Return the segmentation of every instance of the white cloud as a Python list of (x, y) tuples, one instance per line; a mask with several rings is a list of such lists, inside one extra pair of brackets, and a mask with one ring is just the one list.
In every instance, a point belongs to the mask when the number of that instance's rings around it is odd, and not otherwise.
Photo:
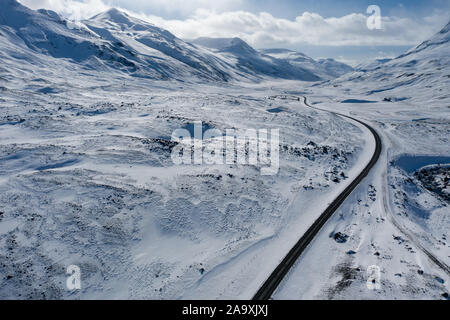
[(367, 15), (356, 13), (337, 18), (325, 18), (315, 13), (305, 12), (294, 20), (281, 19), (264, 12), (257, 14), (241, 11), (218, 13), (207, 10), (197, 10), (193, 16), (185, 20), (166, 20), (160, 17), (152, 16), (146, 16), (145, 18), (157, 25), (167, 29), (182, 38), (194, 38), (202, 36), (211, 37), (230, 37), (237, 36), (242, 38), (257, 47), (267, 47), (285, 44), (295, 45), (299, 44), (340, 46), (345, 45), (413, 45), (431, 36), (447, 23), (448, 15), (444, 14), (419, 21), (404, 18), (382, 17), (382, 30), (369, 30), (366, 25)]
[[(417, 20), (405, 18), (383, 17), (382, 22), (382, 30), (369, 30), (366, 25), (367, 16), (362, 13), (354, 13), (340, 17), (325, 18), (316, 13), (305, 12), (293, 20), (278, 18), (266, 12), (254, 13), (243, 11), (220, 11), (236, 6), (245, 0), (218, 1), (196, 0), (150, 0), (145, 3), (152, 6), (160, 6), (168, 10), (174, 10), (182, 7), (193, 12), (186, 19), (182, 20), (165, 19), (159, 16), (136, 13), (131, 14), (150, 21), (156, 25), (167, 29), (179, 37), (189, 39), (203, 36), (210, 37), (241, 37), (255, 47), (269, 47), (292, 46), (305, 44), (312, 45), (338, 46), (347, 45), (357, 46), (394, 45), (414, 45), (430, 37), (448, 22), (449, 12), (436, 13), (432, 16)], [(109, 6), (101, 0), (21, 0), (22, 3), (35, 9), (43, 7), (53, 10), (76, 19), (89, 17), (101, 11), (106, 10)], [(129, 0), (133, 4), (139, 3), (139, 0)]]
[(106, 10), (111, 7), (102, 0), (79, 0), (81, 1), (73, 0), (19, 0), (22, 4), (32, 9), (39, 9), (43, 8), (52, 10), (59, 13), (72, 19), (78, 20), (90, 17), (98, 13)]
[(132, 8), (137, 11), (153, 12), (178, 13), (185, 16), (194, 13), (196, 9), (200, 8), (212, 10), (219, 12), (234, 10), (241, 7), (246, 0), (213, 0), (215, 1), (207, 0), (114, 0), (117, 5), (130, 8)]
[(111, 3), (115, 3), (117, 7), (129, 8), (139, 12), (143, 11), (148, 12), (178, 13), (184, 15), (189, 15), (195, 12), (197, 8), (211, 9), (220, 12), (239, 8), (243, 4), (245, 0), (217, 0), (213, 1), (209, 0), (18, 0), (23, 4), (33, 9), (38, 9), (43, 8), (50, 9), (74, 19), (79, 19), (88, 18), (111, 7)]

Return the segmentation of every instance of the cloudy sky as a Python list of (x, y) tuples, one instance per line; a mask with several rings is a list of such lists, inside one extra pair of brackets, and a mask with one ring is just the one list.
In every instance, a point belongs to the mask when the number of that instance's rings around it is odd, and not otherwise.
[[(84, 19), (112, 7), (123, 9), (131, 14), (147, 20), (170, 31), (179, 37), (189, 39), (203, 36), (212, 37), (240, 37), (256, 48), (287, 48), (301, 51), (314, 57), (331, 57), (354, 64), (369, 59), (395, 56), (426, 39), (438, 31), (450, 21), (450, 0), (265, 0), (94, 0), (18, 0), (33, 9), (44, 8), (51, 9), (73, 19)], [(381, 29), (368, 29), (367, 20), (372, 13), (367, 13), (367, 8), (371, 5), (378, 5), (381, 11)]]

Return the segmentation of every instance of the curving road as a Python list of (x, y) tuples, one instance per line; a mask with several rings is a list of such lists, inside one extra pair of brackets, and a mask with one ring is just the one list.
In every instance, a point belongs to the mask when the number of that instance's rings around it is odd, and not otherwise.
[[(375, 130), (369, 125), (361, 121), (350, 116), (322, 109), (316, 108), (308, 104), (306, 97), (291, 96), (300, 101), (300, 98), (303, 98), (304, 104), (308, 107), (318, 110), (329, 112), (333, 114), (350, 119), (359, 123), (366, 127), (371, 132), (375, 139), (376, 145), (374, 153), (370, 161), (362, 171), (345, 189), (327, 208), (312, 225), (298, 241), (264, 283), (252, 299), (255, 300), (266, 300), (270, 299), (273, 293), (294, 264), (323, 226), (344, 201), (367, 175), (377, 162), (380, 156), (382, 148), (381, 138)], [(285, 94), (283, 97), (288, 98)]]

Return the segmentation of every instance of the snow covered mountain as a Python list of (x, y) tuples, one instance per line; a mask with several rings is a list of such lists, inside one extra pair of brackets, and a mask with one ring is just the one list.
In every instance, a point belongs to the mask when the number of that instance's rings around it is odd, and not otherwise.
[(230, 64), (207, 50), (200, 49), (176, 37), (166, 30), (157, 27), (149, 23), (130, 16), (116, 9), (111, 9), (106, 12), (97, 15), (83, 22), (87, 27), (100, 37), (114, 44), (119, 47), (124, 48), (141, 61), (142, 69), (151, 68), (164, 77), (179, 79), (195, 76), (215, 80), (229, 80), (236, 75)]
[(124, 49), (100, 38), (84, 26), (72, 24), (54, 12), (46, 10), (33, 11), (13, 0), (4, 0), (0, 14), (0, 37), (2, 45), (2, 58), (8, 58), (12, 60), (27, 60), (33, 57), (34, 63), (41, 64), (49, 63), (47, 57), (69, 59), (84, 66), (99, 69), (102, 65), (122, 70), (135, 70), (138, 66), (130, 59), (132, 55)]
[(339, 77), (343, 75), (352, 71), (354, 71), (352, 67), (344, 63), (335, 60), (331, 58), (326, 58), (328, 59), (321, 59), (317, 60), (318, 64), (322, 66), (326, 74), (332, 77)]
[(2, 49), (0, 55), (1, 61), (17, 66), (22, 70), (22, 60), (32, 64), (29, 69), (36, 65), (44, 67), (59, 65), (54, 59), (61, 59), (72, 64), (68, 69), (87, 69), (93, 72), (120, 72), (126, 75), (164, 80), (169, 79), (193, 81), (201, 80), (214, 81), (247, 80), (254, 81), (269, 77), (310, 81), (316, 81), (321, 79), (311, 72), (300, 67), (294, 68), (287, 62), (268, 56), (260, 54), (240, 39), (232, 39), (216, 46), (213, 50), (183, 41), (167, 31), (116, 9), (111, 9), (79, 23), (74, 23), (49, 10), (31, 10), (14, 0), (3, 0), (0, 15), (0, 44)]
[(200, 46), (208, 48), (219, 54), (221, 54), (230, 59), (234, 60), (235, 67), (242, 72), (256, 76), (262, 76), (267, 75), (280, 78), (289, 79), (295, 79), (309, 81), (318, 81), (322, 78), (312, 71), (300, 65), (294, 65), (285, 60), (255, 50), (240, 38), (208, 38), (204, 37), (192, 40), (191, 42)]
[[(0, 35), (3, 51), (2, 58), (12, 60), (30, 56), (34, 56), (38, 64), (50, 63), (54, 65), (54, 61), (48, 61), (48, 57), (67, 59), (81, 67), (97, 71), (101, 70), (120, 71), (130, 75), (158, 79), (181, 79), (187, 77), (221, 81), (228, 80), (234, 75), (228, 64), (210, 52), (198, 49), (177, 38), (165, 30), (159, 28), (114, 9), (108, 11), (76, 25), (61, 17), (57, 13), (46, 10), (33, 11), (13, 0), (6, 0), (5, 4), (0, 13)], [(22, 52), (20, 56), (16, 54)]]
[(375, 94), (384, 95), (387, 101), (402, 99), (420, 99), (428, 101), (435, 100), (441, 100), (449, 97), (448, 90), (450, 86), (450, 76), (448, 73), (448, 67), (450, 64), (450, 22), (438, 33), (428, 40), (392, 60), (372, 66), (371, 68), (359, 68), (360, 71), (354, 72), (335, 80), (334, 84), (339, 86), (347, 84), (351, 82), (354, 89), (366, 94), (371, 95)]
[(336, 78), (354, 70), (352, 67), (346, 64), (336, 61), (333, 59), (325, 59), (315, 60), (304, 54), (299, 52), (286, 49), (264, 49), (260, 51), (264, 54), (269, 55), (278, 59), (284, 60), (290, 63), (291, 65), (299, 67), (304, 68), (317, 75), (323, 79), (331, 79)]

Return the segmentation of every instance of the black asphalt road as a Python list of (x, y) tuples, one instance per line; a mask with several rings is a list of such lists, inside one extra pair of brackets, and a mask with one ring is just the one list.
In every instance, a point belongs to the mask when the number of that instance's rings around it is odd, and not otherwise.
[[(328, 207), (298, 241), (264, 283), (252, 299), (255, 300), (266, 300), (270, 299), (273, 293), (294, 264), (300, 256), (327, 221), (356, 187), (368, 174), (378, 160), (381, 153), (382, 147), (381, 139), (375, 130), (369, 125), (359, 120), (349, 116), (326, 110), (315, 108), (308, 104), (306, 97), (302, 97), (306, 106), (316, 109), (329, 112), (355, 121), (365, 126), (374, 136), (376, 144), (375, 151), (370, 161), (364, 169)], [(300, 97), (296, 97), (296, 99), (300, 101)]]

